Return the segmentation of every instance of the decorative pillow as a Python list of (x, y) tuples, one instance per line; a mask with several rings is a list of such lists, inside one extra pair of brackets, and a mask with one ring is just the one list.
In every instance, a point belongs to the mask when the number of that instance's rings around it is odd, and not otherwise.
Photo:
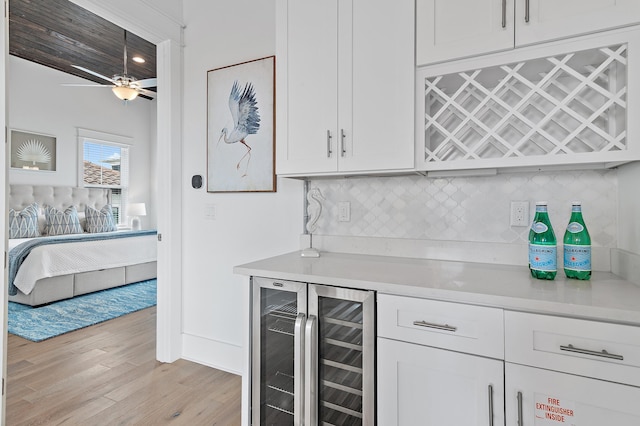
[(107, 204), (100, 210), (87, 206), (85, 207), (86, 227), (86, 231), (90, 233), (107, 232), (116, 231), (116, 226), (112, 211), (111, 205)]
[(38, 227), (38, 203), (33, 203), (20, 211), (16, 211), (13, 209), (9, 209), (9, 238), (28, 238), (40, 236), (40, 233)]
[(76, 207), (74, 206), (69, 207), (63, 212), (51, 206), (45, 206), (46, 227), (48, 235), (52, 236), (59, 235), (83, 233), (83, 230), (80, 223)]

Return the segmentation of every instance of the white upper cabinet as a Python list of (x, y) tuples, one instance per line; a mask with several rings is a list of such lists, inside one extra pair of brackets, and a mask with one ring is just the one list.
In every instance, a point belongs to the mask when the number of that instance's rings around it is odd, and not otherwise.
[(413, 0), (388, 1), (378, 0), (315, 1), (305, 0), (279, 0), (277, 4), (277, 145), (277, 174), (292, 176), (318, 175), (413, 169), (414, 165), (415, 33), (414, 28), (415, 9)]
[(513, 48), (514, 42), (513, 0), (416, 0), (416, 41), (417, 45), (416, 60), (418, 65), (426, 64)]
[(516, 20), (515, 45), (517, 46), (573, 36), (633, 24), (640, 22), (640, 1), (636, 0), (516, 0), (515, 22)]
[(335, 143), (334, 139), (337, 126), (337, 83), (338, 1), (332, 0), (319, 2), (306, 0), (285, 1), (279, 1), (278, 18), (278, 29), (281, 33), (278, 38), (276, 59), (277, 67), (277, 123), (276, 142), (277, 158), (276, 165), (278, 173), (301, 172), (307, 170), (318, 172), (334, 171), (336, 167)]
[(417, 0), (417, 64), (422, 65), (510, 49), (515, 47), (595, 32), (640, 22), (640, 2), (636, 0)]

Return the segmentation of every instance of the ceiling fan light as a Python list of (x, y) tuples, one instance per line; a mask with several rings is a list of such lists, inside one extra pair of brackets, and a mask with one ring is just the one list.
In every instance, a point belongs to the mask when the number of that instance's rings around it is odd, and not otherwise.
[(120, 99), (125, 101), (129, 101), (135, 99), (138, 95), (138, 91), (133, 88), (125, 86), (117, 86), (112, 88), (113, 93)]

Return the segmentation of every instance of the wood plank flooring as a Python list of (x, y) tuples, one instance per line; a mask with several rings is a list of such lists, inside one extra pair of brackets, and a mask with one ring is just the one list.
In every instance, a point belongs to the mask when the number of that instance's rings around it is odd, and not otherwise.
[(183, 360), (168, 364), (155, 361), (155, 340), (156, 308), (152, 307), (93, 326), (37, 343), (12, 335), (8, 335), (7, 390), (6, 425), (11, 426), (42, 425), (80, 425), (85, 426), (128, 425), (240, 425), (241, 377)]

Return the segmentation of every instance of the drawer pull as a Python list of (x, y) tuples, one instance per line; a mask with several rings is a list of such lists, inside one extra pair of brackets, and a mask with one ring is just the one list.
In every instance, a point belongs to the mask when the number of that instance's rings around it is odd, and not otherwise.
[(442, 324), (429, 323), (424, 321), (415, 321), (414, 320), (413, 325), (423, 327), (431, 328), (448, 331), (452, 332), (456, 332), (458, 327), (450, 326), (447, 324), (442, 325)]
[(624, 359), (622, 355), (612, 354), (608, 353), (604, 348), (601, 352), (585, 349), (577, 348), (570, 344), (566, 346), (561, 345), (559, 350), (594, 356), (618, 360), (622, 361)]

